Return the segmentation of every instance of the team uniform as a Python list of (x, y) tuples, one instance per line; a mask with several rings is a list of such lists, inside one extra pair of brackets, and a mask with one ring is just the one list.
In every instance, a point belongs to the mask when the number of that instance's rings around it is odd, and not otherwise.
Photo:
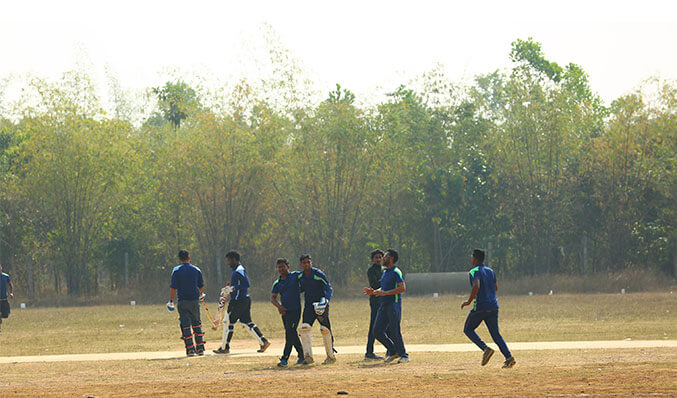
[(11, 279), (9, 275), (5, 273), (0, 273), (0, 324), (2, 323), (2, 319), (8, 318), (10, 314), (10, 308), (8, 298), (8, 286), (11, 282)]
[[(375, 338), (385, 346), (387, 351), (388, 356), (398, 355), (399, 357), (408, 358), (401, 333), (400, 327), (402, 311), (402, 299), (401, 294), (381, 296), (381, 300), (374, 324), (373, 331)], [(381, 277), (380, 285), (382, 291), (389, 291), (397, 288), (398, 283), (404, 282), (402, 274), (397, 265), (385, 270)]]
[[(311, 328), (316, 318), (320, 325), (320, 329), (323, 337), (327, 359), (324, 363), (330, 363), (335, 361), (334, 341), (329, 318), (329, 301), (333, 295), (333, 290), (325, 274), (319, 269), (312, 267), (309, 276), (302, 271), (297, 276), (301, 290), (304, 294), (304, 306), (302, 319), (302, 323), (298, 329), (306, 363), (313, 363), (312, 350)], [(315, 310), (318, 304), (325, 310), (321, 311)]]
[(203, 277), (199, 268), (189, 263), (183, 263), (173, 269), (171, 279), (171, 288), (176, 289), (178, 296), (178, 303), (177, 307), (179, 314), (179, 319), (182, 335), (185, 345), (187, 355), (198, 354), (204, 353), (204, 335), (201, 328), (199, 289), (204, 287)]
[(230, 286), (232, 290), (230, 294), (230, 300), (227, 309), (227, 314), (223, 316), (223, 321), (224, 326), (222, 340), (221, 351), (228, 351), (230, 348), (230, 344), (234, 331), (234, 325), (238, 321), (246, 326), (251, 335), (258, 341), (261, 347), (260, 353), (269, 342), (263, 335), (259, 328), (253, 322), (251, 318), (251, 300), (248, 290), (250, 283), (245, 268), (242, 264), (238, 264), (233, 270), (231, 274)]
[[(374, 354), (374, 345), (375, 339), (373, 330), (380, 303), (381, 302), (380, 297), (373, 295), (369, 296), (370, 312), (370, 320), (366, 350), (366, 355), (369, 356)], [(367, 272), (369, 287), (375, 290), (381, 288), (381, 279), (383, 272), (382, 267), (378, 264), (372, 264), (369, 268)]]
[(484, 321), (494, 342), (495, 342), (506, 359), (513, 359), (506, 343), (499, 332), (498, 321), (498, 309), (499, 309), (496, 292), (496, 277), (494, 271), (483, 264), (479, 264), (469, 272), (469, 278), (471, 286), (474, 280), (479, 279), (480, 283), (479, 290), (475, 298), (472, 309), (468, 315), (464, 328), (464, 332), (472, 342), (476, 344), (482, 351), (486, 350), (487, 346), (475, 331), (482, 321)]
[(299, 278), (300, 271), (295, 271), (287, 274), (285, 280), (280, 276), (273, 284), (272, 289), (272, 293), (280, 295), (280, 300), (281, 304), (286, 310), (285, 314), (281, 316), (285, 330), (285, 344), (282, 359), (287, 360), (291, 353), (292, 347), (296, 349), (298, 356), (300, 362), (304, 357), (303, 349), (299, 337), (297, 333), (297, 329), (301, 315), (301, 308)]

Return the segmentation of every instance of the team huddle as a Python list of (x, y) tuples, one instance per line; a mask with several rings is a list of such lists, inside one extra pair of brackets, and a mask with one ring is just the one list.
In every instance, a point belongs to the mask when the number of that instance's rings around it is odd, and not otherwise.
[[(245, 268), (240, 261), (242, 256), (235, 250), (226, 254), (226, 260), (232, 271), (230, 280), (221, 291), (217, 316), (213, 318), (206, 307), (203, 280), (201, 270), (190, 263), (190, 254), (185, 250), (180, 250), (178, 256), (181, 264), (172, 270), (169, 301), (166, 307), (171, 311), (178, 308), (181, 333), (187, 356), (204, 355), (204, 337), (200, 315), (200, 302), (204, 305), (214, 331), (223, 322), (223, 332), (221, 346), (212, 352), (219, 354), (229, 354), (235, 323), (239, 322), (244, 325), (260, 345), (258, 352), (264, 352), (271, 344), (252, 320), (251, 313), (250, 282)], [(280, 313), (285, 331), (285, 345), (278, 366), (286, 368), (293, 348), (297, 354), (297, 365), (314, 364), (311, 333), (315, 319), (319, 324), (326, 355), (322, 365), (336, 363), (336, 353), (329, 315), (330, 304), (333, 294), (333, 289), (325, 273), (314, 266), (310, 254), (304, 254), (299, 259), (301, 271), (291, 271), (288, 260), (284, 258), (276, 259), (276, 267), (279, 277), (273, 283), (270, 301)], [(370, 306), (371, 310), (365, 360), (381, 360), (400, 363), (409, 362), (400, 327), (402, 312), (402, 294), (407, 290), (403, 275), (396, 265), (399, 255), (395, 249), (388, 249), (385, 253), (378, 249), (371, 253), (372, 264), (367, 273), (369, 286), (363, 289), (364, 294), (370, 296)], [(483, 264), (484, 251), (474, 250), (472, 258), (473, 268), (469, 274), (472, 291), (468, 300), (460, 308), (473, 304), (473, 308), (467, 317), (464, 332), (483, 352), (482, 365), (486, 365), (495, 351), (485, 344), (474, 331), (483, 320), (505, 358), (504, 368), (515, 366), (515, 361), (498, 331), (498, 306), (496, 292), (498, 288), (494, 272)], [(376, 339), (386, 348), (385, 358), (378, 356), (373, 352)], [(303, 306), (300, 302), (303, 293)], [(178, 303), (174, 305), (175, 295)]]

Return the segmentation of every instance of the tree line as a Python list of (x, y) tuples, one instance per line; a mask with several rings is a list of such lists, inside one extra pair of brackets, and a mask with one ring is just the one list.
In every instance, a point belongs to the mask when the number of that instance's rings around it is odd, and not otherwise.
[(240, 249), (251, 274), (272, 276), (275, 257), (309, 253), (339, 286), (364, 272), (372, 248), (398, 248), (405, 271), (438, 272), (467, 270), (472, 247), (489, 248), (490, 264), (501, 275), (517, 277), (542, 273), (586, 273), (638, 267), (649, 272), (675, 273), (677, 211), (675, 165), (677, 150), (677, 90), (673, 82), (655, 80), (607, 105), (591, 90), (585, 69), (573, 63), (563, 66), (546, 59), (538, 42), (518, 39), (511, 46), (512, 69), (478, 76), (463, 88), (434, 73), (426, 75), (420, 87), (400, 86), (375, 106), (360, 106), (354, 93), (339, 85), (319, 103), (305, 104), (296, 88), (297, 77), (285, 72), (277, 83), (256, 88), (242, 80), (225, 96), (208, 98), (199, 87), (178, 79), (148, 90), (155, 110), (137, 124), (126, 114), (124, 97), (117, 98), (115, 112), (105, 112), (87, 74), (68, 73), (56, 82), (34, 79), (26, 90), (34, 95), (14, 116), (0, 118), (0, 262), (29, 295), (93, 296), (103, 291), (146, 290), (165, 285), (179, 248), (189, 249), (215, 292), (228, 275), (222, 256), (231, 249)]

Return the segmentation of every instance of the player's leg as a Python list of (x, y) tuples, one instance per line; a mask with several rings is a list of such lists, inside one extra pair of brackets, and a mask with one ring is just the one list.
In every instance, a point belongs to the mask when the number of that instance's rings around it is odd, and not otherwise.
[(475, 331), (475, 330), (484, 319), (486, 312), (474, 311), (470, 311), (465, 323), (464, 332), (468, 338), (480, 348), (483, 352), (483, 357), (481, 363), (482, 366), (487, 365), (486, 364), (494, 353), (494, 350), (490, 348), (486, 345)]
[(327, 357), (323, 363), (323, 364), (327, 364), (334, 363), (336, 360), (334, 353), (337, 351), (334, 348), (334, 340), (329, 318), (329, 303), (322, 314), (317, 316), (318, 323), (320, 324), (320, 329), (323, 337), (323, 341)]
[(312, 326), (317, 316), (312, 306), (305, 306), (303, 312), (302, 318), (302, 322), (298, 329), (299, 337), (302, 347), (304, 355), (304, 364), (310, 364), (314, 362), (312, 351), (312, 341), (311, 334)]
[(3, 318), (6, 319), (9, 317), (10, 312), (10, 308), (8, 300), (0, 300), (0, 325), (2, 324)]
[(223, 330), (222, 335), (222, 341), (221, 346), (212, 352), (219, 354), (229, 354), (229, 343), (232, 337), (234, 330), (234, 322), (231, 322), (231, 316), (230, 305), (227, 310), (224, 308), (224, 313), (222, 317)]
[(376, 317), (373, 331), (375, 339), (379, 341), (386, 349), (386, 359), (391, 358), (390, 360), (395, 359), (390, 357), (395, 356), (395, 347), (393, 342), (390, 337), (385, 333), (388, 328), (389, 320), (385, 309), (388, 305), (380, 304)]
[(192, 329), (192, 325), (191, 318), (187, 310), (187, 302), (183, 301), (179, 301), (177, 307), (179, 314), (179, 321), (181, 329), (182, 337), (181, 337), (184, 341), (186, 352), (187, 355), (192, 356), (196, 353), (194, 344), (193, 340)]
[(378, 360), (383, 358), (374, 354), (374, 345), (375, 339), (373, 329), (376, 317), (378, 310), (379, 302), (372, 302), (370, 299), (370, 320), (368, 336), (367, 344), (366, 349), (365, 359), (373, 359)]
[(190, 309), (191, 322), (195, 343), (195, 349), (197, 355), (204, 355), (204, 335), (202, 329), (201, 319), (200, 312), (200, 302), (196, 300)]
[(396, 354), (401, 357), (400, 362), (406, 362), (408, 359), (408, 355), (405, 348), (401, 331), (401, 306), (398, 304), (393, 304), (387, 311), (389, 322), (387, 332), (393, 342), (395, 351)]
[(266, 339), (256, 324), (252, 321), (251, 316), (251, 300), (248, 296), (243, 300), (243, 306), (241, 315), (239, 319), (242, 323), (246, 325), (249, 332), (255, 339), (259, 342), (260, 348), (257, 352), (263, 352), (270, 346), (270, 342)]
[(493, 340), (497, 345), (505, 358), (504, 367), (508, 368), (513, 366), (516, 362), (512, 356), (505, 341), (500, 334), (499, 330), (498, 321), (498, 310), (494, 311), (490, 311), (484, 320), (487, 327)]
[(301, 316), (301, 310), (297, 309), (299, 310), (287, 311), (289, 323), (287, 328), (288, 338), (296, 351), (298, 357), (297, 364), (302, 364), (304, 361), (304, 354), (303, 347), (301, 343), (297, 329), (298, 329)]

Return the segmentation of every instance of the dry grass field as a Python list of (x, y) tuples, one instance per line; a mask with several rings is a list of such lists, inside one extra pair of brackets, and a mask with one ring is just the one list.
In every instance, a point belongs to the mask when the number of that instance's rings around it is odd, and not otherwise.
[[(273, 357), (213, 357), (160, 360), (0, 364), (0, 396), (188, 396), (335, 396), (340, 391), (347, 391), (350, 396), (582, 396), (675, 396), (677, 392), (677, 348), (602, 350), (520, 351), (515, 353), (519, 364), (511, 370), (500, 369), (501, 357), (498, 353), (486, 367), (479, 367), (479, 353), (414, 353), (409, 364), (389, 365), (362, 361), (361, 355), (339, 355), (338, 363), (331, 366), (292, 367), (279, 370)], [(508, 342), (531, 341), (622, 340), (677, 340), (677, 293), (655, 293), (501, 297), (500, 329)], [(170, 313), (162, 306), (105, 306), (101, 307), (53, 308), (21, 310), (14, 308), (10, 319), (3, 324), (0, 340), (0, 356), (148, 351), (181, 349), (176, 313)], [(462, 331), (466, 310), (460, 310), (461, 297), (443, 296), (439, 298), (413, 297), (405, 298), (403, 328), (405, 343), (468, 343)], [(338, 346), (363, 344), (366, 337), (368, 306), (365, 299), (332, 302), (332, 323)], [(253, 317), (267, 336), (279, 345), (282, 338), (281, 322), (272, 305), (261, 301), (253, 306)], [(254, 342), (246, 331), (237, 327), (233, 346), (251, 346)], [(220, 332), (207, 332), (208, 348), (214, 348), (220, 339)], [(490, 340), (485, 327), (477, 329), (484, 339)]]

